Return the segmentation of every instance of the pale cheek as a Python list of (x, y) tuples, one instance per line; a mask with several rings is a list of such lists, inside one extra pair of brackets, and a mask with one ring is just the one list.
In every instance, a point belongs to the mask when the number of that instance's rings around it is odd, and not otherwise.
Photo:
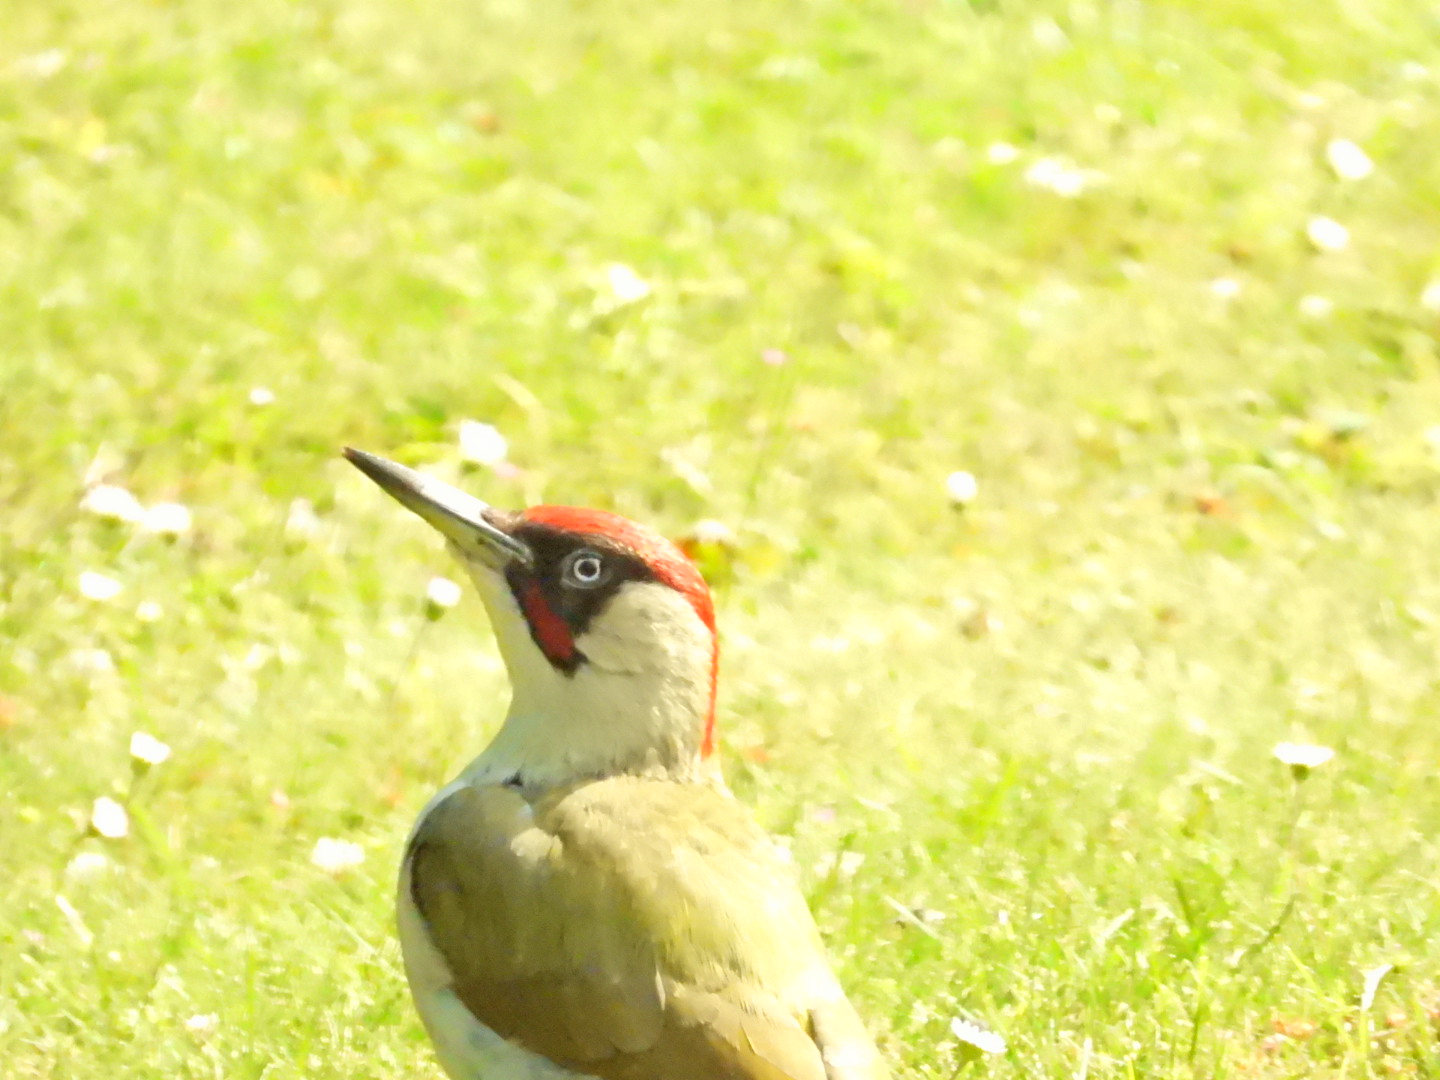
[(708, 630), (685, 600), (664, 586), (647, 584), (627, 586), (591, 624), (589, 631), (576, 640), (577, 645), (595, 667), (617, 673), (663, 672), (686, 678), (708, 676), (711, 642)]

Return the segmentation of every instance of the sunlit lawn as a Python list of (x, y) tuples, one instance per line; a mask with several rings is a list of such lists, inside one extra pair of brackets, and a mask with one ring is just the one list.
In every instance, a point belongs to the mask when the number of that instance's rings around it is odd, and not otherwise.
[[(427, 583), (453, 571), (436, 542), (336, 456), (350, 442), (436, 471), (499, 503), (572, 502), (614, 508), (682, 536), (719, 521), (734, 539), (700, 545), (721, 608), (723, 749), (733, 785), (791, 847), (842, 974), (901, 1076), (945, 1078), (967, 1065), (951, 1021), (975, 1015), (1009, 1040), (968, 1074), (1075, 1078), (1440, 1076), (1440, 344), (1440, 22), (1415, 0), (1297, 6), (1270, 1), (727, 4), (10, 0), (0, 6), (0, 1071), (7, 1078), (417, 1078), (438, 1076), (405, 990), (392, 928), (392, 878), (405, 830), (430, 793), (478, 750), (504, 710), (505, 681), (478, 603), (426, 608)], [(178, 536), (93, 513), (98, 483), (190, 510)], [(492, 423), (509, 442), (505, 464), (461, 464), (463, 420)], [(1273, 756), (1284, 741), (1335, 751), (1308, 773)], [(172, 750), (154, 766), (130, 755), (136, 731)], [(963, 507), (946, 494), (958, 470), (977, 482)]]

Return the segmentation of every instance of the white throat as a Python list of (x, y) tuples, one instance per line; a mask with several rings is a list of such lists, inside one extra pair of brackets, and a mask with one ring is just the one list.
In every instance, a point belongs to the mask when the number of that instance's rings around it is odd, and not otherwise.
[(699, 756), (711, 700), (712, 635), (688, 601), (669, 586), (652, 582), (633, 582), (623, 586), (574, 642), (586, 659), (571, 675), (556, 669), (532, 639), (527, 623), (502, 575), (483, 566), (468, 566), (486, 605), (512, 682), (512, 699), (504, 724), (486, 750), (464, 771), (467, 779), (495, 783), (518, 777), (527, 787), (546, 788), (584, 777), (630, 774), (662, 775), (679, 779), (700, 779), (710, 774)]

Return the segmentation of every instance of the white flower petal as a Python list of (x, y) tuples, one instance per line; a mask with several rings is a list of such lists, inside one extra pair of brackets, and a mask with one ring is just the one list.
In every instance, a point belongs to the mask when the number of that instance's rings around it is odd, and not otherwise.
[(128, 815), (123, 806), (108, 796), (101, 796), (94, 801), (91, 817), (91, 826), (100, 836), (111, 839), (124, 838), (128, 833), (129, 826)]
[(258, 409), (274, 404), (275, 398), (273, 391), (263, 386), (255, 386), (249, 391), (248, 398), (250, 404)]
[(429, 603), (441, 608), (452, 608), (460, 601), (462, 594), (461, 586), (452, 580), (437, 575), (429, 581), (426, 591), (426, 596)]
[(1005, 1052), (1007, 1048), (1006, 1040), (1000, 1035), (974, 1021), (959, 1017), (951, 1018), (949, 1026), (952, 1034), (962, 1042), (978, 1049), (987, 1054), (1000, 1054)]
[(1099, 176), (1092, 171), (1081, 169), (1066, 161), (1056, 158), (1041, 158), (1033, 163), (1024, 173), (1024, 179), (1030, 186), (1050, 191), (1064, 198), (1076, 198), (1094, 183)]
[(1350, 241), (1350, 232), (1344, 225), (1333, 219), (1325, 216), (1314, 216), (1307, 222), (1306, 235), (1311, 244), (1319, 251), (1332, 253), (1346, 250)]
[(117, 485), (107, 484), (98, 484), (88, 489), (80, 503), (81, 509), (103, 518), (128, 523), (137, 523), (143, 519), (145, 512), (143, 507), (133, 494), (126, 489)]
[(80, 879), (93, 877), (113, 867), (113, 862), (103, 853), (95, 851), (86, 851), (78, 854), (67, 864), (64, 873), (67, 878), (74, 879)]
[(1326, 148), (1326, 158), (1332, 169), (1340, 179), (1352, 181), (1366, 178), (1373, 172), (1374, 166), (1372, 160), (1359, 145), (1349, 139), (1338, 138), (1330, 140)]
[(118, 580), (95, 571), (86, 571), (79, 574), (78, 585), (81, 595), (88, 599), (102, 602), (110, 600), (119, 595), (124, 587)]
[(365, 855), (364, 850), (358, 843), (334, 838), (324, 837), (317, 840), (311, 854), (311, 863), (327, 873), (339, 874), (359, 866), (364, 863)]
[(607, 282), (614, 298), (622, 304), (634, 303), (644, 299), (653, 293), (651, 285), (629, 266), (617, 262), (606, 265), (605, 271)]
[(191, 1015), (184, 1023), (185, 1030), (194, 1035), (208, 1035), (214, 1032), (218, 1026), (218, 1017), (215, 1013)]
[(1423, 289), (1419, 298), (1420, 305), (1428, 311), (1440, 313), (1440, 277), (1429, 282)]
[(508, 442), (498, 429), (492, 425), (474, 420), (466, 419), (461, 422), (459, 433), (460, 454), (464, 460), (477, 464), (489, 466), (497, 465), (505, 461), (508, 455)]
[(1293, 767), (1308, 768), (1316, 768), (1327, 763), (1335, 757), (1335, 751), (1330, 748), (1312, 744), (1303, 744), (1283, 742), (1276, 745), (1272, 752), (1274, 757), (1282, 763)]
[(181, 504), (173, 502), (162, 502), (154, 505), (145, 511), (143, 523), (144, 530), (160, 535), (179, 536), (188, 532), (192, 524), (192, 517), (188, 508)]
[(1333, 313), (1334, 303), (1327, 297), (1314, 294), (1309, 294), (1301, 298), (1298, 304), (1298, 309), (1301, 315), (1307, 318), (1317, 320), (1326, 318)]
[(137, 605), (135, 613), (137, 620), (144, 623), (152, 623), (161, 619), (164, 614), (162, 606), (154, 600), (143, 600)]
[(1005, 142), (997, 142), (990, 145), (986, 151), (986, 158), (990, 164), (999, 166), (1012, 163), (1018, 159), (1020, 155), (1019, 149), (1013, 145)]
[(697, 520), (690, 534), (697, 543), (725, 547), (732, 547), (738, 543), (738, 539), (733, 529), (723, 521), (711, 518)]
[(978, 483), (974, 475), (967, 471), (955, 471), (948, 476), (946, 482), (946, 491), (952, 502), (963, 506), (973, 501), (978, 496)]
[(160, 740), (144, 732), (134, 732), (130, 738), (129, 751), (132, 757), (149, 765), (158, 765), (168, 759), (171, 754), (171, 748)]

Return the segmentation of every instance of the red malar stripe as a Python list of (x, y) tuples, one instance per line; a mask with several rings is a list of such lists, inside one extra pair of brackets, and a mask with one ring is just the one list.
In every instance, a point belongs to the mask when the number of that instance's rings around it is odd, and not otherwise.
[(532, 580), (524, 586), (521, 602), (525, 615), (542, 650), (553, 663), (570, 663), (575, 659), (576, 647), (568, 625), (553, 609), (545, 597), (538, 581)]

